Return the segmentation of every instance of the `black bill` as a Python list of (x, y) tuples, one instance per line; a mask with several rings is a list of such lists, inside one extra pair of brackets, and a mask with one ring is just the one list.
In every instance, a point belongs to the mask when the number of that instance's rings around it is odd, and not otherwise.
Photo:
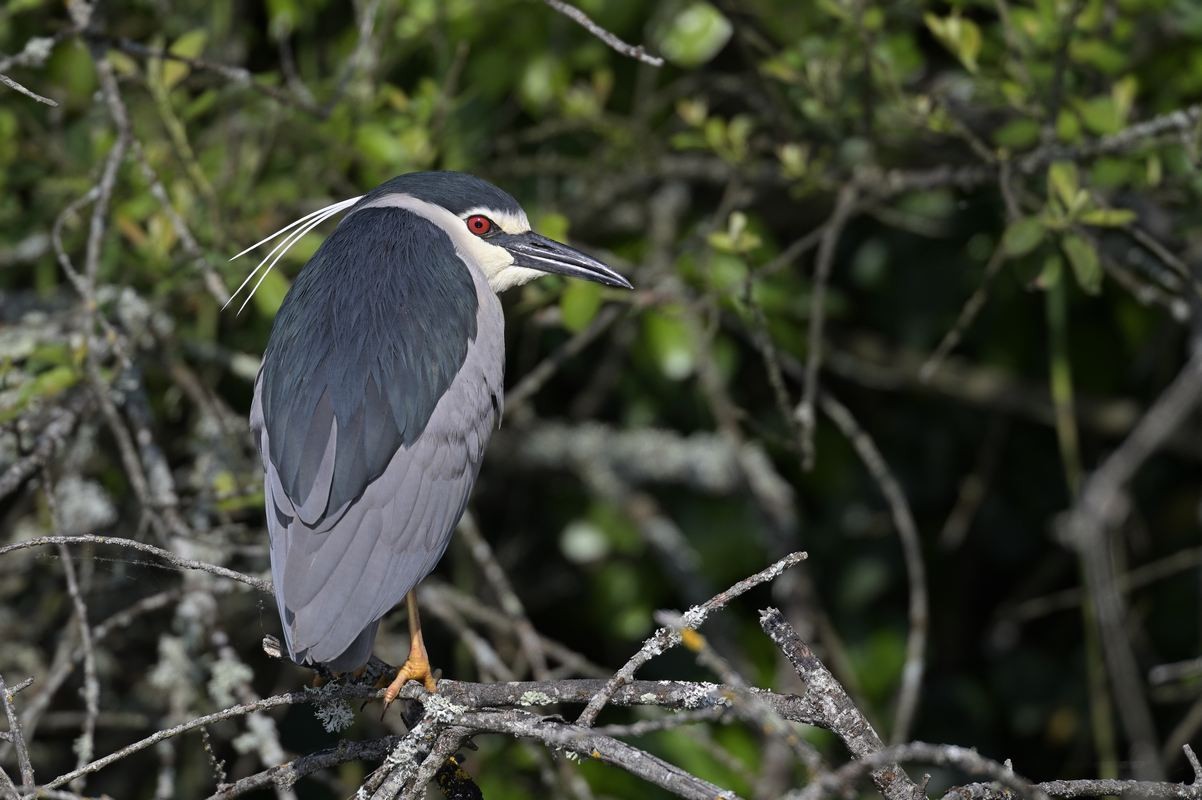
[(604, 285), (632, 289), (632, 285), (622, 276), (603, 263), (573, 248), (532, 232), (517, 234), (499, 234), (492, 240), (513, 255), (515, 265), (545, 272), (590, 280)]

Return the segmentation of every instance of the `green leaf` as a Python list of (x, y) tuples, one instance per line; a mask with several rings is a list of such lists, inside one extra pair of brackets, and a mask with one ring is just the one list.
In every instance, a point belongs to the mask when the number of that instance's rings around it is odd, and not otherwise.
[(386, 165), (392, 165), (403, 162), (405, 155), (405, 151), (398, 137), (383, 122), (370, 122), (360, 125), (355, 132), (355, 146), (364, 162)]
[(687, 5), (669, 21), (657, 37), (659, 49), (667, 59), (681, 66), (693, 67), (709, 62), (726, 44), (734, 31), (730, 21), (714, 6), (706, 2), (695, 2)]
[[(173, 43), (169, 49), (170, 53), (177, 56), (193, 59), (198, 57), (202, 52), (207, 41), (208, 32), (203, 29), (197, 29), (184, 34)], [(187, 64), (178, 61), (164, 60), (162, 74), (162, 82), (164, 89), (169, 90), (173, 88), (190, 74), (191, 67)]]
[(1096, 249), (1092, 242), (1078, 235), (1069, 233), (1062, 238), (1061, 246), (1069, 261), (1078, 284), (1087, 294), (1097, 294), (1100, 290), (1102, 279), (1102, 269)]
[(975, 73), (978, 68), (978, 57), (981, 49), (982, 35), (979, 26), (973, 21), (955, 14), (943, 18), (927, 13), (924, 17), (924, 21), (929, 29), (961, 62), (969, 71)]
[(687, 124), (694, 127), (699, 127), (704, 123), (708, 116), (708, 107), (704, 100), (693, 98), (687, 98), (678, 101), (676, 108), (678, 116)]
[(1136, 213), (1128, 209), (1106, 209), (1098, 208), (1084, 212), (1079, 218), (1082, 223), (1093, 226), (1102, 227), (1125, 227), (1136, 219)]
[(560, 310), (563, 326), (574, 333), (585, 329), (593, 320), (602, 303), (602, 288), (597, 284), (586, 281), (569, 281), (560, 298)]
[(799, 179), (806, 174), (809, 164), (810, 154), (807, 146), (795, 143), (789, 143), (778, 146), (776, 152), (784, 177), (791, 179)]
[(1008, 226), (1003, 236), (1003, 245), (1006, 255), (1011, 258), (1019, 257), (1031, 252), (1043, 241), (1046, 231), (1044, 223), (1037, 217), (1027, 217), (1015, 221)]
[(1099, 97), (1077, 102), (1076, 107), (1086, 127), (1094, 134), (1103, 135), (1117, 132), (1122, 127), (1123, 117), (1119, 106), (1112, 97)]
[(1057, 118), (1056, 133), (1059, 140), (1063, 142), (1074, 142), (1080, 139), (1081, 135), (1081, 124), (1079, 118), (1069, 110), (1063, 109), (1058, 114)]
[(519, 97), (527, 108), (534, 111), (542, 111), (566, 91), (570, 76), (565, 66), (561, 61), (541, 53), (530, 61), (522, 73), (518, 89)]
[(643, 318), (644, 334), (650, 350), (661, 372), (671, 380), (684, 380), (694, 373), (696, 356), (689, 327), (670, 307), (665, 309), (645, 314)]
[(1130, 116), (1138, 89), (1138, 83), (1135, 77), (1129, 75), (1116, 82), (1111, 88), (1111, 96), (1115, 104), (1120, 121), (1125, 122)]
[(1048, 172), (1048, 181), (1049, 187), (1054, 197), (1059, 200), (1066, 209), (1072, 208), (1080, 189), (1078, 168), (1075, 163), (1068, 161), (1056, 161), (1050, 165)]
[(1019, 118), (1006, 123), (994, 131), (993, 136), (994, 141), (997, 145), (1014, 150), (1021, 150), (1033, 145), (1038, 141), (1040, 133), (1039, 123), (1034, 120), (1027, 118)]
[(730, 215), (726, 230), (712, 232), (708, 238), (708, 243), (718, 251), (728, 253), (744, 253), (758, 248), (761, 243), (760, 237), (747, 229), (748, 220), (745, 213), (737, 211)]
[(1049, 290), (1057, 286), (1063, 275), (1063, 260), (1058, 253), (1050, 253), (1044, 260), (1040, 271), (1031, 282), (1034, 287), (1044, 290)]

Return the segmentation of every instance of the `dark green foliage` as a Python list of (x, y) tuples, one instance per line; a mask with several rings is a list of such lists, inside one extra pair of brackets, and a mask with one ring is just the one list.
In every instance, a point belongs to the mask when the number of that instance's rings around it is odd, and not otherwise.
[[(298, 216), (411, 170), (448, 169), (478, 173), (520, 199), (537, 231), (588, 247), (632, 279), (634, 294), (548, 278), (505, 296), (510, 391), (576, 335), (583, 346), (524, 389), (489, 451), (471, 507), (537, 629), (614, 671), (654, 628), (653, 610), (693, 605), (793, 549), (811, 552), (800, 577), (742, 599), (705, 628), (713, 646), (752, 682), (790, 692), (798, 687), (756, 625), (758, 607), (780, 604), (888, 739), (907, 652), (909, 585), (893, 515), (853, 445), (816, 402), (813, 470), (801, 468), (808, 432), (799, 420), (820, 261), (828, 257), (819, 385), (849, 408), (897, 479), (915, 517), (930, 597), (927, 668), (910, 738), (972, 746), (1034, 779), (1130, 774), (1129, 734), (1115, 709), (1091, 615), (1083, 612), (1081, 566), (1061, 524), (1089, 476), (1119, 446), (1199, 346), (1202, 175), (1199, 171), (1202, 11), (1186, 0), (602, 2), (577, 3), (608, 30), (669, 59), (659, 70), (618, 54), (543, 3), (512, 0), (382, 1), (364, 43), (351, 3), (290, 1), (103, 2), (83, 36), (75, 36), (61, 2), (21, 0), (0, 8), (0, 53), (19, 53), (31, 37), (62, 35), (45, 61), (0, 71), (60, 105), (54, 109), (0, 86), (0, 472), (33, 446), (53, 409), (98, 387), (145, 400), (161, 462), (131, 441), (144, 471), (162, 463), (175, 484), (175, 505), (144, 498), (102, 409), (94, 405), (52, 467), (57, 523), (35, 479), (0, 500), (4, 542), (51, 529), (181, 542), (205, 559), (257, 574), (267, 567), (259, 467), (245, 423), (257, 361), (288, 285), (331, 228), (318, 229), (292, 248), (240, 317), (219, 307), (253, 262), (226, 258)], [(309, 676), (260, 654), (261, 635), (279, 633), (269, 599), (216, 591), (216, 605), (169, 605), (110, 635), (98, 664), (107, 719), (97, 731), (97, 756), (163, 726), (220, 708), (231, 668), (212, 643), (224, 631), (261, 695), (299, 687)], [(1199, 656), (1200, 429), (1196, 413), (1141, 468), (1108, 543), (1128, 613), (1124, 629), (1140, 670)], [(0, 671), (9, 683), (48, 673), (60, 636), (74, 624), (59, 562), (45, 550), (8, 554), (0, 564)], [(119, 166), (96, 252), (97, 310), (121, 335), (142, 376), (138, 390), (56, 259), (50, 235), (60, 219), (65, 256), (84, 270), (93, 205), (73, 204), (98, 182), (117, 134), (94, 57), (111, 64), (137, 146)], [(758, 730), (709, 727), (745, 775), (683, 731), (652, 734), (643, 747), (748, 797), (764, 751)], [(179, 577), (107, 551), (77, 557), (93, 626), (155, 592), (180, 590)], [(481, 737), (464, 762), (490, 800), (544, 795), (537, 756), (503, 737)], [(1198, 742), (1197, 726), (1177, 728), (1199, 697), (1197, 674), (1142, 686), (1170, 778), (1188, 774), (1175, 737)], [(152, 797), (158, 764), (151, 750), (92, 776), (87, 793)], [(63, 716), (36, 737), (40, 777), (71, 770), (79, 720)], [(285, 748), (296, 755), (335, 744), (306, 707), (273, 713)], [(426, 618), (432, 659), (455, 678), (480, 677), (451, 623)], [(213, 772), (195, 736), (180, 739), (175, 776), (181, 798), (213, 792)], [(492, 607), (498, 602), (465, 548), (453, 545), (435, 575)], [(232, 778), (263, 769), (257, 753), (234, 745), (245, 724), (224, 723), (210, 732)], [(632, 776), (593, 763), (579, 770), (599, 796), (659, 797)], [(643, 678), (713, 678), (683, 650), (650, 663)], [(301, 797), (348, 796), (363, 778), (355, 764), (340, 768), (338, 788), (302, 782)], [(146, 508), (180, 510), (190, 535), (176, 539), (149, 523)], [(403, 611), (381, 631), (382, 656), (404, 657)], [(51, 712), (80, 711), (78, 669), (51, 701)], [(821, 241), (841, 191), (853, 197), (841, 235)], [(847, 754), (825, 730), (806, 733), (836, 765)], [(381, 731), (370, 708), (345, 735), (363, 739)], [(514, 642), (502, 637), (501, 661), (525, 669)], [(963, 777), (938, 773), (932, 792)]]

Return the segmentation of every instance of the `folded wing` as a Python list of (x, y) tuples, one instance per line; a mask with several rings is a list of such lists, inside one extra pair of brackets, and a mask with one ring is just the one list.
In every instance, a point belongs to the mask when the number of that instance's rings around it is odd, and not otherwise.
[(251, 422), (264, 464), (267, 514), (276, 597), (290, 654), (296, 661), (325, 663), (338, 670), (352, 669), (368, 659), (378, 620), (436, 566), (465, 507), (488, 440), (500, 414), (503, 361), (503, 323), (496, 295), (457, 255), (442, 230), (410, 212), (391, 208), (352, 211), (302, 271), (280, 310), (255, 388)]

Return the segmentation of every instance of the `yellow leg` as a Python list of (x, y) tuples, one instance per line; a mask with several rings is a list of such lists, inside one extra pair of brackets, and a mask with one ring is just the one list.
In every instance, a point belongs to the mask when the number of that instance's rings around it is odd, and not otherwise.
[(396, 698), (405, 683), (411, 680), (421, 681), (427, 690), (432, 693), (437, 691), (437, 685), (431, 670), (422, 635), (415, 593), (411, 590), (406, 597), (411, 646), (410, 654), (387, 689), (384, 696), (385, 711)]

